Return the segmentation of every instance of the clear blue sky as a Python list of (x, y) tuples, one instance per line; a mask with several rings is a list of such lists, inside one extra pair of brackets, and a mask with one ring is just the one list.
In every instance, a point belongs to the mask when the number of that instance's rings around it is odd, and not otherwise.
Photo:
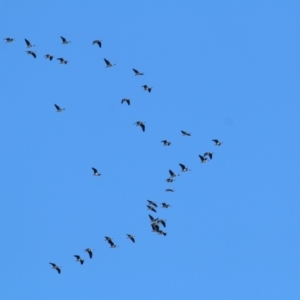
[[(45, 2), (12, 0), (1, 3), (0, 18), (1, 36), (16, 38), (14, 43), (1, 43), (1, 108), (0, 113), (1, 161), (0, 217), (1, 235), (1, 299), (80, 299), (299, 299), (300, 288), (299, 239), (299, 135), (300, 1), (129, 1)], [(151, 232), (146, 199), (172, 204), (170, 209), (159, 208), (153, 215), (167, 220), (166, 237)], [(193, 170), (181, 175), (171, 184), (165, 182), (169, 169), (180, 173), (179, 162)], [(198, 155), (208, 151), (215, 152), (212, 161), (201, 165)], [(26, 53), (25, 38), (35, 45), (36, 59)], [(110, 249), (103, 236), (111, 236), (120, 248)], [(132, 124), (138, 120), (146, 122), (146, 132)], [(74, 254), (80, 254), (85, 260), (83, 267), (75, 262)], [(91, 261), (84, 250), (88, 247), (95, 248), (94, 257)], [(49, 261), (61, 265), (61, 275), (51, 268)], [(103, 57), (116, 64), (113, 68), (105, 68)], [(137, 236), (135, 245), (126, 238), (127, 232)], [(215, 147), (211, 139), (219, 139), (225, 143), (220, 147)], [(72, 41), (69, 45), (61, 45), (60, 35)], [(142, 90), (143, 83), (153, 87), (151, 94)], [(122, 98), (131, 98), (131, 107), (120, 103)], [(55, 112), (54, 103), (66, 108), (62, 113)], [(91, 44), (94, 39), (102, 39), (102, 48)], [(102, 176), (94, 178), (91, 167), (96, 167)], [(144, 76), (134, 76), (132, 67), (144, 72)], [(162, 147), (163, 138), (172, 141), (171, 147)], [(67, 65), (58, 64), (58, 56), (70, 61)], [(191, 132), (192, 137), (182, 137), (180, 130)], [(43, 57), (48, 53), (55, 55), (51, 62)], [(165, 193), (167, 187), (175, 188), (175, 193)]]

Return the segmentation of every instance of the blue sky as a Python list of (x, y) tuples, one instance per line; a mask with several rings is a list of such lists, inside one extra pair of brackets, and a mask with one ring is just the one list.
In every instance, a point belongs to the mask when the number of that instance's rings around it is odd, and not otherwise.
[[(7, 1), (1, 4), (0, 24), (2, 38), (11, 37), (17, 40), (11, 44), (2, 40), (0, 133), (1, 139), (1, 219), (1, 282), (0, 299), (176, 299), (299, 299), (299, 257), (299, 141), (299, 28), (299, 1), (289, 1), (156, 1), (92, 1), (72, 3), (30, 1)], [(172, 204), (170, 209), (159, 208), (153, 215), (167, 220), (166, 237), (151, 232), (146, 199)], [(193, 171), (182, 174), (171, 184), (165, 182), (169, 169), (180, 173), (179, 163), (183, 163)], [(201, 165), (198, 155), (208, 151), (215, 152), (212, 161)], [(35, 45), (36, 59), (26, 54), (25, 38)], [(111, 236), (120, 248), (110, 249), (103, 236)], [(95, 249), (93, 260), (89, 260), (84, 250), (87, 246)], [(63, 270), (59, 276), (48, 263), (56, 262)], [(138, 120), (146, 122), (146, 132), (132, 124)], [(80, 254), (86, 261), (82, 266), (75, 262), (74, 254)], [(126, 238), (127, 232), (137, 236), (135, 245)], [(104, 57), (117, 65), (112, 68), (105, 68)], [(220, 147), (215, 147), (211, 139), (219, 139), (225, 143)], [(142, 91), (144, 83), (154, 88), (151, 93)], [(62, 46), (60, 36), (66, 37), (72, 44)], [(102, 48), (91, 44), (94, 39), (102, 39)], [(55, 111), (54, 102), (67, 110), (61, 113)], [(144, 76), (134, 76), (132, 67), (144, 72)], [(162, 147), (163, 138), (172, 141), (171, 147)], [(94, 178), (91, 167), (96, 167), (102, 175)], [(59, 65), (58, 56), (69, 60), (67, 65)], [(131, 98), (131, 105), (121, 104), (121, 98)], [(191, 137), (182, 137), (180, 130), (191, 132)], [(43, 57), (48, 53), (55, 55), (51, 62)], [(175, 188), (175, 193), (165, 193), (167, 187)]]

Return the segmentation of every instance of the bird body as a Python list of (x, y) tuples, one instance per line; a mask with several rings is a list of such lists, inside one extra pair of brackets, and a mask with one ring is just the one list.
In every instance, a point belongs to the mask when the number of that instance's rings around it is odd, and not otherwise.
[(15, 41), (13, 38), (7, 38), (3, 39), (7, 41), (5, 42), (8, 43)]
[(95, 44), (99, 44), (97, 45), (101, 48), (102, 45), (101, 40), (94, 40), (93, 42), (93, 46)]
[(90, 258), (91, 260), (93, 255), (93, 250), (95, 249), (88, 248), (87, 247), (84, 251), (88, 253)]
[(133, 235), (129, 234), (127, 234), (127, 238), (129, 238), (134, 244), (135, 242), (135, 240)]
[(104, 58), (104, 60), (106, 64), (106, 68), (114, 66), (116, 64), (111, 64), (108, 60)]
[(166, 203), (162, 203), (162, 208), (168, 208), (172, 206)]
[(180, 175), (181, 174), (177, 174), (177, 175), (171, 170), (169, 170), (169, 175), (170, 173), (171, 178), (173, 178)]
[(67, 44), (71, 43), (71, 41), (67, 41), (65, 38), (61, 36), (62, 42), (62, 44)]
[(157, 211), (154, 209), (155, 208), (149, 205), (147, 205), (147, 208), (152, 211), (155, 212)]
[(168, 192), (174, 192), (174, 189), (169, 189), (169, 188), (164, 191)]
[(140, 126), (142, 129), (144, 133), (145, 130), (145, 124), (144, 123), (146, 122), (136, 121), (138, 122), (134, 123), (136, 126)]
[(130, 99), (125, 98), (121, 100), (121, 104), (123, 104), (125, 101), (129, 106), (130, 104)]
[(154, 201), (148, 200), (146, 200), (150, 203), (149, 204), (155, 207), (157, 207), (157, 205)]
[(25, 39), (25, 44), (26, 42), (27, 48), (35, 47), (34, 46), (36, 45), (32, 45), (29, 41), (30, 40)]
[(215, 146), (219, 146), (223, 143), (221, 142), (217, 139), (213, 139), (215, 140), (211, 140), (215, 143)]
[(62, 108), (60, 107), (56, 104), (54, 104), (55, 108), (56, 108), (57, 112), (61, 112), (65, 110), (65, 108)]
[(74, 256), (76, 259), (76, 261), (80, 262), (81, 266), (84, 262), (84, 260), (78, 255), (74, 255)]
[(163, 146), (170, 146), (171, 142), (170, 142), (166, 140), (162, 140), (161, 142), (163, 143)]
[(101, 176), (101, 173), (98, 173), (97, 169), (92, 167), (92, 169), (94, 173), (93, 175), (96, 176)]
[(206, 157), (199, 155), (199, 157), (201, 161), (201, 163), (203, 163), (207, 162), (207, 157)]
[(152, 89), (153, 88), (146, 85), (141, 86), (144, 88), (144, 91), (148, 91), (150, 93)]
[(50, 60), (50, 62), (53, 58), (53, 56), (49, 54), (47, 54), (46, 53), (45, 58)]
[(30, 55), (32, 55), (35, 59), (36, 57), (36, 53), (32, 51), (25, 51)]
[(48, 263), (51, 264), (53, 269), (56, 269), (59, 274), (61, 273), (61, 271), (60, 267), (59, 267), (54, 263)]
[(68, 62), (69, 61), (62, 58), (58, 58), (56, 59), (60, 61), (60, 64), (67, 64)]
[(133, 68), (133, 70), (135, 74), (135, 76), (139, 76), (140, 74), (140, 76), (145, 74), (143, 73), (142, 73), (137, 70)]
[(182, 170), (182, 172), (186, 172), (191, 170), (189, 169), (184, 165), (183, 164), (179, 164)]
[(186, 132), (182, 130), (181, 131), (182, 135), (185, 136), (191, 136), (191, 133)]

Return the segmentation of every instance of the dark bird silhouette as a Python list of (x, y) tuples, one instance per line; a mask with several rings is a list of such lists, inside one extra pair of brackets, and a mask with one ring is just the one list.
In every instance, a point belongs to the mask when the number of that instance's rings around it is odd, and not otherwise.
[(203, 156), (199, 155), (199, 157), (201, 161), (201, 163), (203, 163), (207, 162), (207, 158)]
[(62, 44), (67, 44), (71, 43), (71, 41), (67, 41), (65, 38), (61, 36), (62, 42)]
[(112, 241), (112, 238), (107, 236), (105, 236), (105, 240), (108, 241)]
[(125, 98), (121, 100), (121, 104), (123, 104), (125, 101), (129, 106), (130, 104), (130, 99)]
[(163, 143), (163, 146), (170, 146), (171, 142), (170, 142), (166, 140), (162, 140), (161, 142)]
[(45, 58), (50, 60), (50, 62), (53, 58), (53, 56), (49, 54), (47, 54), (46, 53)]
[(152, 89), (152, 87), (149, 87), (146, 85), (141, 86), (144, 88), (144, 91), (148, 91), (150, 93)]
[(87, 247), (84, 251), (88, 253), (90, 258), (91, 260), (93, 255), (93, 250), (95, 249), (88, 248)]
[(152, 211), (155, 212), (157, 211), (152, 207), (153, 206), (148, 205), (147, 204), (147, 208)]
[(169, 188), (164, 191), (169, 192), (174, 192), (176, 190), (172, 189), (169, 189)]
[(94, 40), (93, 42), (93, 46), (95, 44), (99, 44), (97, 45), (101, 48), (102, 47), (102, 43), (101, 42), (103, 41), (99, 40)]
[(209, 156), (210, 160), (212, 159), (213, 155), (213, 153), (211, 152), (207, 152), (204, 154), (204, 158), (205, 156)]
[(215, 143), (215, 146), (219, 146), (223, 143), (216, 139), (213, 139), (215, 140), (211, 140)]
[(93, 175), (96, 176), (101, 176), (101, 173), (98, 173), (97, 169), (92, 167), (92, 169), (94, 173)]
[(152, 230), (153, 232), (157, 232), (161, 229), (159, 229), (159, 225), (156, 223), (151, 223)]
[(84, 258), (83, 260), (79, 255), (74, 255), (74, 256), (76, 259), (76, 261), (80, 262), (81, 266), (84, 262)]
[(182, 135), (185, 136), (191, 136), (191, 133), (186, 132), (182, 130), (181, 131)]
[(167, 220), (160, 219), (158, 221), (157, 219), (157, 224), (159, 224), (159, 223), (163, 225), (163, 227), (166, 227), (166, 222), (165, 221)]
[(134, 244), (135, 242), (135, 240), (133, 235), (129, 234), (127, 234), (127, 238), (129, 238)]
[(186, 165), (180, 164), (179, 164), (182, 170), (182, 172), (190, 171), (192, 171), (185, 166)]
[(139, 71), (133, 68), (133, 70), (135, 74), (135, 76), (142, 75), (144, 75), (144, 73), (139, 72)]
[(116, 64), (111, 64), (108, 60), (104, 58), (104, 60), (106, 64), (106, 68), (114, 66)]
[(15, 41), (13, 38), (7, 38), (3, 39), (7, 41), (5, 42), (8, 43)]
[(157, 207), (157, 205), (154, 201), (148, 200), (146, 200), (150, 203), (149, 204), (155, 207)]
[(58, 58), (56, 59), (60, 61), (60, 64), (67, 64), (68, 62), (69, 61), (62, 58)]
[(138, 122), (134, 123), (136, 126), (140, 126), (142, 129), (144, 133), (145, 129), (145, 122), (137, 121)]
[(59, 267), (54, 263), (48, 263), (51, 264), (53, 269), (56, 269), (59, 274), (61, 273), (61, 271), (60, 267)]
[(162, 203), (162, 208), (168, 208), (172, 206), (166, 203)]
[(28, 49), (29, 48), (33, 47), (36, 45), (32, 45), (26, 38), (25, 41)]
[(149, 214), (150, 221), (152, 222), (152, 223), (157, 221), (158, 219), (159, 218), (155, 218)]
[(61, 108), (56, 104), (54, 104), (55, 108), (56, 108), (57, 112), (61, 112), (65, 110), (65, 108)]
[(171, 183), (176, 180), (172, 178), (168, 178), (168, 179), (165, 180), (169, 183)]
[(171, 170), (169, 170), (169, 174), (171, 175), (171, 178), (173, 178), (180, 175), (181, 174), (177, 174), (177, 175)]
[(25, 51), (30, 55), (32, 55), (35, 59), (36, 57), (36, 53), (32, 51)]

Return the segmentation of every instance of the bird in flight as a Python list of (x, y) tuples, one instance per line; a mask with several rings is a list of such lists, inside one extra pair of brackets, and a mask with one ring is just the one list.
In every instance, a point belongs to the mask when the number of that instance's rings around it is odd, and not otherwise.
[(81, 266), (84, 262), (84, 258), (83, 260), (79, 255), (74, 255), (74, 256), (76, 259), (76, 261), (80, 262)]
[(87, 247), (84, 251), (88, 253), (90, 258), (91, 260), (93, 255), (93, 250), (95, 249), (88, 248)]
[(7, 41), (5, 42), (8, 43), (15, 41), (13, 38), (7, 38), (3, 39)]
[(32, 45), (26, 38), (25, 41), (28, 49), (29, 48), (33, 47), (36, 45)]
[(186, 165), (181, 164), (179, 164), (180, 168), (181, 166), (182, 172), (190, 171), (192, 171), (185, 166)]
[(161, 142), (163, 143), (163, 146), (170, 146), (171, 142), (170, 142), (166, 140), (162, 140)]
[(169, 188), (164, 191), (169, 192), (174, 192), (176, 190), (172, 189), (169, 189)]
[(169, 178), (165, 180), (169, 183), (171, 183), (175, 180), (173, 178)]
[(35, 59), (36, 57), (36, 53), (32, 51), (25, 51), (30, 55), (32, 55)]
[(152, 89), (152, 87), (149, 87), (146, 85), (141, 86), (144, 88), (144, 91), (148, 91), (150, 93)]
[(92, 169), (94, 173), (93, 175), (96, 176), (100, 176), (101, 174), (102, 173), (98, 173), (97, 169), (92, 167)]
[(53, 269), (56, 269), (59, 274), (61, 273), (61, 271), (60, 267), (59, 267), (54, 263), (48, 263), (51, 264)]
[(155, 208), (150, 205), (147, 205), (147, 208), (152, 211), (155, 212), (157, 211), (154, 209)]
[(219, 146), (223, 143), (221, 142), (217, 139), (213, 139), (215, 140), (211, 140), (215, 143), (215, 146)]
[(94, 44), (98, 44), (98, 45), (101, 49), (102, 45), (101, 40), (94, 40), (93, 42), (93, 46)]
[(116, 64), (111, 64), (108, 60), (104, 58), (104, 60), (106, 64), (106, 68), (114, 66)]
[(133, 68), (133, 70), (135, 74), (135, 76), (142, 75), (144, 75), (144, 73), (139, 72), (139, 71)]
[(55, 108), (56, 108), (57, 112), (61, 112), (66, 109), (64, 108), (59, 107), (57, 104), (54, 104)]
[(149, 204), (155, 207), (157, 207), (157, 205), (154, 201), (148, 200), (146, 200), (150, 203)]
[(181, 131), (182, 135), (185, 136), (191, 136), (191, 133), (186, 132), (182, 130)]
[(62, 44), (67, 44), (71, 43), (71, 41), (67, 41), (65, 38), (61, 36), (62, 42)]
[(144, 133), (145, 130), (145, 124), (144, 123), (146, 122), (136, 121), (138, 122), (134, 123), (136, 126), (140, 126), (142, 129)]
[(121, 104), (123, 104), (125, 101), (129, 106), (130, 104), (130, 99), (125, 98), (121, 100)]
[(171, 170), (169, 170), (169, 175), (170, 173), (171, 178), (173, 178), (180, 175), (181, 174), (177, 174), (177, 175)]
[(209, 156), (210, 160), (212, 159), (213, 155), (213, 153), (211, 152), (207, 152), (204, 154), (204, 158), (205, 156)]
[(46, 53), (45, 58), (50, 60), (50, 62), (53, 58), (53, 56), (49, 54), (47, 54)]
[(201, 161), (201, 163), (203, 163), (207, 162), (207, 157), (206, 157), (199, 155), (199, 157)]
[[(172, 206), (166, 203), (162, 203), (162, 208), (168, 208)], [(164, 225), (164, 227), (165, 227), (165, 226)]]
[(135, 240), (133, 235), (129, 234), (127, 234), (127, 238), (129, 238), (134, 244), (135, 242)]
[(68, 62), (68, 60), (64, 60), (63, 58), (58, 58), (56, 59), (60, 61), (60, 64), (67, 64)]

